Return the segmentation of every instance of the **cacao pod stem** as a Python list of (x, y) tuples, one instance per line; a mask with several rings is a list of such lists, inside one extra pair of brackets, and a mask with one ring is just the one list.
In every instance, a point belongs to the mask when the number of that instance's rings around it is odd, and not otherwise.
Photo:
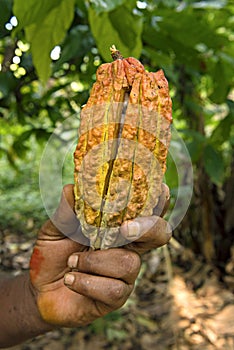
[(113, 45), (110, 47), (111, 55), (114, 61), (118, 59), (122, 59), (124, 58), (121, 54), (119, 50), (116, 49), (115, 45)]

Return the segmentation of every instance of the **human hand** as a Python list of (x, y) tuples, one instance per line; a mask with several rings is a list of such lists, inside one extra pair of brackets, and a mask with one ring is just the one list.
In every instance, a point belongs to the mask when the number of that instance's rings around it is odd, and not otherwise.
[[(45, 223), (39, 233), (31, 259), (30, 268), (31, 282), (35, 291), (36, 298), (39, 311), (44, 321), (55, 326), (77, 327), (85, 325), (102, 316), (122, 306), (126, 301), (133, 289), (135, 280), (140, 268), (140, 259), (139, 255), (150, 249), (164, 245), (169, 239), (171, 234), (167, 232), (167, 224), (162, 218), (154, 216), (138, 218), (122, 226), (120, 231), (127, 238), (132, 238), (132, 231), (138, 237), (144, 231), (144, 235), (122, 248), (116, 248), (100, 251), (93, 251), (89, 250), (88, 242), (82, 235), (79, 223), (71, 209), (74, 205), (73, 186), (69, 185), (64, 187), (62, 198), (59, 207), (54, 216), (53, 221), (49, 220)], [(168, 191), (165, 186), (157, 208), (166, 206)], [(82, 244), (70, 239), (74, 234), (79, 234)]]

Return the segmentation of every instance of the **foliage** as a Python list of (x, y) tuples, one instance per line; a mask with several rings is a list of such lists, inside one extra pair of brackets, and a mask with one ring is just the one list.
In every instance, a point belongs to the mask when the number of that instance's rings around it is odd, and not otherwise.
[(40, 196), (38, 194), (38, 159), (36, 160), (28, 151), (27, 162), (28, 163), (19, 165), (18, 172), (14, 172), (9, 168), (9, 164), (2, 159), (0, 162), (1, 169), (0, 184), (1, 208), (0, 215), (0, 228), (23, 233), (21, 234), (30, 234), (40, 227), (42, 221), (46, 219), (46, 214), (43, 208)]
[[(95, 78), (96, 68), (103, 62), (110, 60), (109, 47), (114, 43), (125, 57), (131, 55), (140, 59), (149, 70), (164, 69), (170, 85), (173, 101), (174, 123), (186, 143), (193, 162), (196, 181), (202, 168), (205, 172), (210, 190), (215, 186), (221, 189), (230, 177), (234, 142), (234, 104), (233, 99), (234, 35), (233, 31), (234, 7), (232, 0), (199, 1), (195, 0), (140, 0), (112, 0), (108, 1), (92, 0), (53, 0), (49, 1), (27, 0), (0, 0), (0, 7), (5, 10), (0, 13), (0, 60), (1, 64), (0, 87), (0, 119), (1, 141), (0, 152), (15, 167), (19, 158), (26, 161), (28, 152), (32, 152), (28, 142), (31, 137), (37, 142), (43, 144), (56, 126), (72, 115), (79, 114), (80, 108), (87, 100), (89, 89)], [(175, 186), (175, 171), (172, 166), (166, 180)]]

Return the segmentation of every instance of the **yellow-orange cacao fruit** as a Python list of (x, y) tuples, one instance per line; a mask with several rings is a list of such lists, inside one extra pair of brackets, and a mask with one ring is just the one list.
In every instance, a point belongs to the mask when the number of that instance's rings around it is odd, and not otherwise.
[(75, 169), (75, 210), (82, 227), (83, 234), (89, 238), (91, 247), (95, 249), (103, 249), (120, 245), (124, 242), (119, 232), (119, 228), (123, 221), (140, 216), (152, 215), (153, 209), (156, 205), (161, 192), (162, 179), (166, 169), (166, 161), (170, 138), (170, 125), (172, 121), (172, 106), (167, 81), (161, 69), (155, 73), (147, 72), (139, 61), (131, 57), (124, 59), (114, 47), (111, 47), (114, 62), (103, 64), (99, 67), (96, 74), (96, 79), (87, 103), (82, 110), (78, 144), (74, 153)]

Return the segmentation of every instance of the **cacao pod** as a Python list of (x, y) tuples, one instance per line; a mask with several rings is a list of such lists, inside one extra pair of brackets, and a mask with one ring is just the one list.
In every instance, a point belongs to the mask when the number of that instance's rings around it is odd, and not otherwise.
[(82, 108), (79, 132), (79, 140), (74, 154), (75, 170), (74, 174), (75, 182), (75, 212), (81, 224), (83, 234), (89, 238), (91, 247), (95, 249), (103, 249), (123, 244), (124, 240), (119, 233), (119, 228), (122, 222), (141, 216), (151, 215), (160, 195), (162, 182), (166, 167), (166, 161), (170, 140), (170, 125), (172, 121), (172, 105), (169, 93), (168, 83), (161, 69), (155, 73), (147, 72), (144, 67), (137, 59), (131, 57), (124, 59), (113, 45), (111, 49), (114, 62), (103, 64), (97, 69), (95, 82), (86, 105)]

